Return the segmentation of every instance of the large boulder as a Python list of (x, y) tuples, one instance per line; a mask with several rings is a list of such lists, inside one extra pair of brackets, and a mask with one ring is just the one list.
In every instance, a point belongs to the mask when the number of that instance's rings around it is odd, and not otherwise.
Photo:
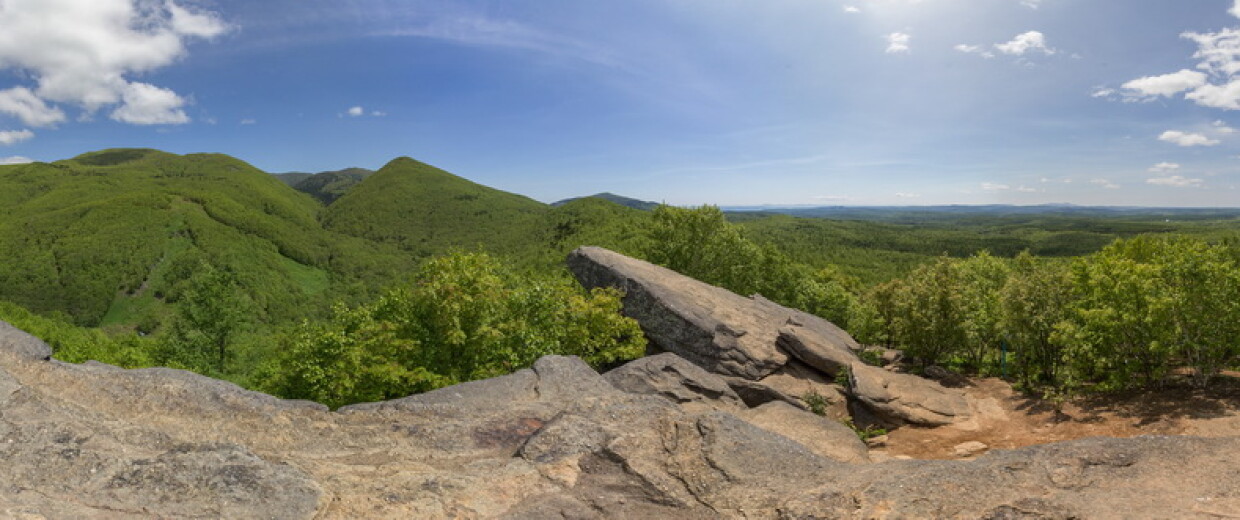
[[(799, 357), (811, 366), (834, 373), (837, 368), (857, 359), (852, 351), (860, 348), (848, 334), (825, 320), (800, 311), (781, 306), (758, 295), (748, 298), (685, 276), (665, 268), (597, 247), (582, 247), (572, 252), (567, 259), (568, 267), (581, 284), (587, 287), (615, 287), (624, 291), (624, 313), (638, 321), (652, 343), (663, 351), (672, 352), (716, 374), (757, 380), (774, 372), (787, 363), (791, 356)], [(784, 344), (794, 337), (800, 349), (790, 351)]]
[(752, 300), (684, 276), (665, 268), (630, 258), (602, 248), (584, 247), (572, 252), (567, 259), (568, 268), (585, 287), (617, 287), (624, 291), (624, 313), (638, 321), (650, 341), (661, 350), (674, 353), (713, 373), (755, 380), (775, 371), (787, 362), (788, 355), (776, 346), (777, 328), (771, 328), (772, 323), (784, 324), (792, 316), (787, 310), (764, 300)]
[(970, 417), (972, 412), (964, 393), (958, 390), (946, 388), (913, 375), (898, 373), (856, 362), (851, 369), (851, 392), (858, 400), (882, 419), (895, 424), (909, 423), (930, 426), (939, 426), (961, 421)]
[(733, 390), (751, 407), (778, 400), (806, 409), (805, 397), (812, 393), (832, 399), (836, 411), (844, 408), (837, 390), (828, 388), (824, 382), (853, 367), (862, 375), (852, 388), (861, 402), (886, 423), (937, 426), (967, 419), (971, 412), (963, 394), (946, 392), (938, 383), (913, 376), (878, 377), (854, 353), (861, 348), (846, 331), (819, 317), (779, 305), (758, 295), (746, 298), (658, 266), (597, 247), (582, 247), (572, 252), (566, 260), (570, 270), (585, 287), (615, 287), (624, 291), (623, 313), (637, 320), (652, 343), (662, 350), (672, 352), (714, 374), (725, 376)]

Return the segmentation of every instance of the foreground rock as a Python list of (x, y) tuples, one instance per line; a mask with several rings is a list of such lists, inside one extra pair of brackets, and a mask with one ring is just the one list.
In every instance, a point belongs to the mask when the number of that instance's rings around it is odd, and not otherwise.
[(866, 444), (862, 442), (853, 430), (841, 422), (812, 414), (779, 401), (775, 401), (741, 412), (740, 416), (750, 423), (798, 442), (809, 450), (826, 458), (852, 463), (865, 463), (870, 461)]
[[(0, 322), (0, 502), (1, 518), (899, 518), (1229, 518), (1240, 514), (1240, 474), (1234, 469), (1240, 438), (1179, 438), (1095, 439), (1009, 451), (992, 451), (972, 461), (891, 461), (878, 464), (848, 464), (821, 444), (818, 431), (836, 430), (839, 445), (860, 454), (833, 424), (805, 422), (807, 414), (781, 403), (729, 413), (716, 409), (689, 411), (704, 402), (730, 399), (707, 389), (702, 400), (673, 388), (644, 394), (622, 390), (575, 358), (549, 357), (511, 375), (456, 386), (398, 400), (353, 406), (334, 413), (312, 403), (280, 400), (186, 372), (166, 369), (123, 370), (101, 365), (70, 365), (47, 359), (50, 351), (39, 341)], [(716, 381), (699, 384), (692, 374), (675, 380), (727, 394)], [(666, 359), (633, 368), (634, 373), (679, 365)]]
[(946, 389), (937, 383), (910, 375), (876, 374), (854, 354), (860, 347), (845, 331), (821, 318), (776, 304), (757, 295), (749, 299), (679, 274), (675, 272), (601, 248), (583, 246), (569, 255), (567, 262), (570, 270), (585, 287), (613, 286), (625, 290), (624, 313), (638, 321), (651, 342), (661, 350), (674, 353), (715, 374), (730, 377), (729, 383), (749, 407), (777, 400), (808, 409), (805, 397), (813, 393), (834, 401), (837, 416), (843, 408), (840, 388), (827, 383), (848, 368), (854, 376), (851, 392), (884, 423), (937, 426), (969, 419), (971, 409), (962, 392)]
[(895, 373), (880, 368), (858, 363), (851, 368), (851, 390), (858, 400), (882, 417), (915, 424), (934, 426), (946, 425), (968, 418), (972, 413), (961, 392), (934, 384), (928, 384), (926, 380), (909, 374)]
[(699, 404), (708, 409), (739, 410), (745, 408), (745, 404), (723, 378), (710, 373), (674, 354), (664, 353), (635, 360), (605, 374), (606, 380), (619, 389), (632, 393), (658, 395), (682, 405)]

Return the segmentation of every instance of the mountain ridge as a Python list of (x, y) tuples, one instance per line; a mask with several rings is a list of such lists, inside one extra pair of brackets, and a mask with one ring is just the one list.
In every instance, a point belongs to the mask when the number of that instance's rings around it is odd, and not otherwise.
[(605, 200), (611, 202), (627, 207), (645, 211), (652, 210), (660, 205), (657, 203), (623, 196), (608, 192), (602, 192), (597, 194), (580, 197), (576, 197), (560, 200), (550, 204), (554, 207), (559, 207), (577, 200), (588, 198), (593, 198)]

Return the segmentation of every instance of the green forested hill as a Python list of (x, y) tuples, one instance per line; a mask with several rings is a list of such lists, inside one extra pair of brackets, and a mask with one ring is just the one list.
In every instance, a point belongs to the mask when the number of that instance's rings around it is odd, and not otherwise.
[(622, 206), (640, 210), (652, 210), (658, 206), (658, 203), (640, 200), (615, 194), (608, 192), (604, 192), (588, 196), (571, 198), (552, 203), (552, 206), (561, 206), (579, 200), (592, 198), (606, 200)]
[(203, 264), (229, 270), (254, 304), (253, 309), (263, 321), (286, 318), (305, 310), (304, 302), (325, 291), (332, 276), (328, 270), (363, 272), (369, 260), (350, 257), (349, 237), (331, 236), (318, 225), (319, 203), (244, 162), (224, 155), (200, 154), (180, 156), (152, 150), (123, 149), (90, 153), (65, 161), (0, 167), (0, 297), (41, 313), (61, 312), (83, 325), (157, 323), (164, 312), (162, 302), (176, 298), (180, 282)]
[(329, 206), (240, 160), (216, 154), (177, 155), (146, 149), (117, 149), (90, 153), (53, 163), (0, 166), (0, 298), (44, 315), (60, 313), (75, 324), (156, 330), (165, 322), (190, 277), (207, 266), (225, 271), (244, 292), (255, 322), (271, 324), (314, 315), (333, 301), (364, 299), (395, 283), (427, 257), (453, 249), (482, 249), (513, 259), (521, 268), (554, 269), (570, 249), (586, 243), (632, 250), (642, 213), (596, 198), (554, 208), (528, 198), (482, 186), (411, 159), (397, 159), (372, 176), (343, 171), (349, 178), (365, 179)]
[(390, 162), (329, 206), (323, 216), (323, 224), (327, 229), (384, 243), (394, 244), (416, 256), (427, 256), (454, 247), (470, 249), (481, 247), (491, 253), (514, 254), (526, 251), (534, 244), (541, 243), (548, 206), (529, 198), (480, 185), (434, 167), (409, 158), (399, 158)]
[[(585, 197), (550, 206), (519, 195), (486, 187), (409, 158), (396, 159), (369, 177), (352, 170), (311, 177), (322, 196), (318, 200), (235, 158), (212, 154), (175, 155), (154, 150), (117, 148), (52, 163), (0, 166), (0, 298), (42, 314), (62, 313), (78, 325), (160, 328), (190, 277), (205, 266), (224, 270), (245, 294), (255, 322), (273, 324), (316, 314), (334, 300), (361, 301), (383, 290), (427, 258), (454, 249), (488, 251), (518, 268), (546, 272), (556, 270), (567, 251), (582, 245), (599, 245), (641, 257), (649, 249), (651, 214), (598, 197)], [(1092, 253), (1117, 238), (1152, 232), (1188, 232), (1218, 237), (1234, 235), (1234, 221), (1173, 223), (1158, 219), (1058, 217), (987, 218), (971, 215), (952, 221), (940, 219), (926, 225), (732, 213), (751, 241), (777, 248), (796, 261), (818, 268), (832, 267), (869, 285), (898, 277), (944, 253), (961, 258), (983, 249), (1007, 258), (1025, 250), (1043, 256), (1077, 256)]]

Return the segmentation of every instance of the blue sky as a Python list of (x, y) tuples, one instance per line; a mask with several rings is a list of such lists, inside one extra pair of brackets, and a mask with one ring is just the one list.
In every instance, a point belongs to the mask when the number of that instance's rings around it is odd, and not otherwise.
[(455, 1), (373, 0), (8, 0), (0, 3), (0, 162), (51, 161), (106, 147), (152, 147), (178, 153), (215, 152), (231, 154), (268, 171), (320, 171), (355, 166), (377, 168), (396, 156), (411, 156), (476, 181), (546, 201), (603, 191), (676, 204), (900, 205), (1077, 203), (1094, 205), (1240, 206), (1240, 109), (1240, 10), (1234, 0), (624, 0)]

